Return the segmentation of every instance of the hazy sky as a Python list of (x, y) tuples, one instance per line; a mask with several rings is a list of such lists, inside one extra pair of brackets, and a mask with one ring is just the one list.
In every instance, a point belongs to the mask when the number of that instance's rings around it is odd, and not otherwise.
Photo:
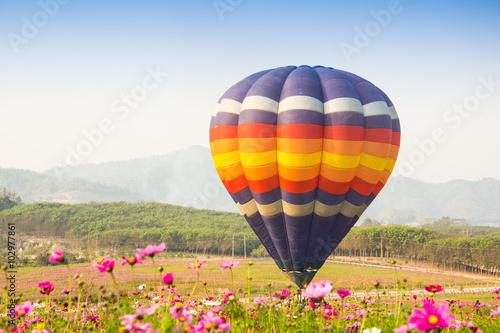
[(500, 178), (500, 20), (500, 1), (306, 1), (222, 0), (134, 1), (2, 0), (0, 6), (0, 166), (44, 171), (54, 165), (78, 162), (93, 163), (157, 155), (198, 144), (208, 146), (208, 124), (215, 104), (226, 89), (249, 74), (265, 69), (288, 65), (322, 65), (350, 71), (367, 79), (385, 91), (393, 101), (400, 116), (402, 129), (402, 147), (395, 173), (431, 182), (441, 182), (456, 178), (479, 179), (486, 177)]

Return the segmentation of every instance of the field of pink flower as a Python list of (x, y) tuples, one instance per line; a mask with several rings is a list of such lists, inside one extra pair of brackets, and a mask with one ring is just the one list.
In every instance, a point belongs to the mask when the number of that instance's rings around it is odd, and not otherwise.
[[(211, 332), (222, 331), (243, 332), (342, 332), (350, 333), (413, 332), (500, 332), (500, 289), (491, 288), (487, 294), (473, 296), (442, 294), (444, 290), (466, 288), (485, 284), (469, 278), (399, 270), (395, 266), (391, 269), (327, 263), (301, 295), (270, 260), (261, 260), (188, 259), (176, 260), (158, 258), (164, 248), (161, 244), (157, 246), (149, 246), (130, 258), (99, 258), (92, 264), (71, 265), (64, 260), (63, 254), (56, 251), (49, 260), (62, 264), (50, 267), (24, 268), (19, 271), (16, 289), (18, 298), (10, 298), (4, 293), (2, 303), (8, 315), (1, 318), (0, 332), (110, 332)], [(418, 288), (423, 292), (415, 293)]]

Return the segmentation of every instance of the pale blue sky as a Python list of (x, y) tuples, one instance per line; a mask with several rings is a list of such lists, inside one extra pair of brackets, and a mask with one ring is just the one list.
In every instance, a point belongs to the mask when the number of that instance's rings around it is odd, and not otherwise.
[[(431, 182), (440, 182), (456, 178), (477, 179), (488, 177), (500, 178), (500, 130), (500, 46), (500, 3), (496, 1), (337, 1), (192, 0), (186, 1), (84, 1), (52, 0), (28, 1), (0, 0), (0, 157), (0, 167), (15, 167), (43, 171), (58, 163), (76, 160), (68, 151), (83, 149), (78, 161), (94, 163), (162, 154), (196, 144), (208, 146), (208, 123), (216, 101), (228, 87), (250, 74), (264, 69), (288, 65), (322, 65), (347, 70), (366, 78), (384, 90), (394, 102), (402, 123), (402, 147), (396, 173)], [(82, 131), (96, 129), (102, 121), (108, 133), (87, 147)], [(137, 94), (146, 91), (144, 99), (132, 107), (120, 101), (123, 95), (135, 90)], [(416, 143), (430, 138), (436, 129), (440, 134), (434, 150)], [(154, 70), (169, 73), (157, 82), (147, 76)], [(465, 103), (471, 111), (458, 113), (452, 109)], [(347, 44), (358, 52), (347, 56), (342, 50)], [(145, 78), (151, 90), (140, 88)], [(369, 35), (365, 40), (359, 37), (359, 31)], [(484, 86), (483, 80), (494, 82)], [(474, 97), (477, 90), (481, 98)]]

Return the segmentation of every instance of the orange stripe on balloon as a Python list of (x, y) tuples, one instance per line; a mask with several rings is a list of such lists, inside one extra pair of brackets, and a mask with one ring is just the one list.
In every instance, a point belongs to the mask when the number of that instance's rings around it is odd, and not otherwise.
[(325, 164), (321, 164), (320, 173), (321, 176), (331, 181), (342, 183), (350, 182), (354, 177), (356, 173), (356, 169), (342, 169), (333, 167)]
[(363, 152), (370, 155), (378, 157), (384, 157), (384, 158), (388, 156), (391, 148), (391, 145), (387, 143), (381, 143), (377, 142), (365, 141), (363, 147)]
[(238, 125), (238, 130), (237, 134), (239, 138), (272, 138), (276, 137), (276, 125), (265, 124), (259, 123), (247, 123)]
[(234, 138), (230, 138), (232, 139), (220, 139), (210, 143), (212, 154), (213, 155), (220, 154), (233, 151), (238, 150), (238, 140)]
[(322, 150), (322, 145), (323, 139), (297, 139), (281, 138), (277, 138), (277, 149), (283, 152), (290, 153), (304, 154), (313, 153), (317, 152)]
[(278, 170), (276, 164), (276, 163), (266, 165), (262, 166), (252, 167), (244, 166), (243, 169), (246, 177), (250, 182), (250, 180), (254, 181), (261, 180), (271, 177), (278, 174)]
[(318, 177), (320, 169), (320, 164), (308, 167), (298, 168), (300, 167), (292, 167), (288, 166), (278, 163), (278, 172), (280, 176), (286, 179), (297, 181), (304, 181), (312, 179)]
[(276, 175), (269, 178), (261, 180), (255, 181), (247, 180), (248, 185), (250, 189), (254, 192), (259, 193), (264, 193), (272, 190), (280, 186), (279, 180), (277, 175)]
[(349, 190), (350, 186), (350, 182), (345, 183), (341, 183), (333, 181), (321, 176), (319, 176), (319, 178), (318, 187), (322, 189), (322, 190), (331, 194), (339, 195), (345, 193)]
[(219, 176), (225, 180), (231, 180), (236, 178), (239, 177), (244, 174), (243, 169), (241, 163), (236, 163), (229, 166), (223, 167), (218, 169)]
[(323, 139), (323, 145), (322, 150), (330, 153), (344, 155), (351, 155), (355, 156), (361, 154), (363, 146), (363, 141), (355, 141), (341, 140)]
[(303, 139), (318, 139), (323, 138), (323, 125), (307, 124), (283, 124), (281, 125), (277, 125), (277, 138)]
[(391, 174), (391, 172), (387, 170), (384, 169), (382, 172), (382, 174), (379, 180), (379, 181), (385, 185), (387, 182)]
[(359, 126), (343, 126), (337, 125), (339, 126), (324, 126), (324, 138), (327, 139), (337, 140), (362, 141), (364, 137), (364, 133), (365, 129)]
[(304, 181), (294, 181), (286, 179), (280, 176), (279, 179), (280, 186), (282, 190), (292, 193), (305, 193), (309, 192), (313, 190), (317, 187), (318, 179), (316, 178)]
[(359, 165), (356, 172), (356, 177), (357, 177), (373, 185), (377, 183), (382, 175), (383, 171), (378, 171), (367, 167), (363, 165)]
[(238, 142), (240, 152), (262, 152), (276, 150), (276, 137), (268, 138), (243, 138), (239, 137)]

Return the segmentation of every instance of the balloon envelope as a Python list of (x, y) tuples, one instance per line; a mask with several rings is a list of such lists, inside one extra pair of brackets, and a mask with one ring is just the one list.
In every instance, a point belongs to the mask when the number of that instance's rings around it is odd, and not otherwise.
[(242, 80), (227, 90), (218, 102), (210, 124), (210, 145), (215, 167), (224, 185), (254, 231), (282, 271), (286, 273), (297, 286), (302, 287), (310, 281), (386, 183), (395, 165), (400, 143), (400, 125), (394, 106), (386, 94), (365, 79), (345, 71), (318, 66), (287, 66), (255, 73)]

